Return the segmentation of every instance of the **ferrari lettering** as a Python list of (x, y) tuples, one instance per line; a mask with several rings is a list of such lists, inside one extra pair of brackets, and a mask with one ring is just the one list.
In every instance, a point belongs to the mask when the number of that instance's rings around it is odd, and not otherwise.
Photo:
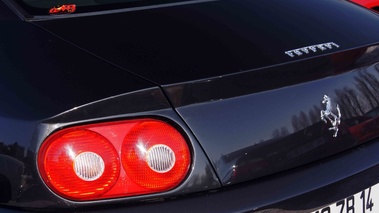
[(333, 42), (330, 42), (326, 43), (318, 44), (300, 48), (287, 51), (285, 51), (285, 54), (291, 57), (300, 56), (311, 53), (312, 52), (316, 53), (315, 52), (328, 50), (341, 47), (339, 45)]

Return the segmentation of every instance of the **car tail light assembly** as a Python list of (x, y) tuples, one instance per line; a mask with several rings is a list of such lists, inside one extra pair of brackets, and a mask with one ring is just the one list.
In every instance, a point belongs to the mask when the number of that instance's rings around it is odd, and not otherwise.
[(38, 168), (42, 178), (49, 188), (57, 194), (70, 200), (85, 201), (148, 194), (171, 190), (179, 185), (187, 175), (191, 162), (190, 150), (185, 139), (177, 129), (165, 122), (153, 119), (139, 119), (127, 121), (110, 122), (72, 127), (55, 132), (43, 142), (38, 154)]

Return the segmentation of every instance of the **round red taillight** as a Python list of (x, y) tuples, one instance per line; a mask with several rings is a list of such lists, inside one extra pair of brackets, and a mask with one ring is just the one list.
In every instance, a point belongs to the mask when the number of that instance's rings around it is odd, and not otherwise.
[(83, 129), (73, 129), (75, 130), (62, 131), (55, 134), (48, 138), (42, 146), (38, 160), (39, 167), (41, 171), (42, 177), (47, 184), (54, 189), (58, 189), (58, 193), (66, 197), (75, 199), (90, 198), (96, 198), (110, 190), (117, 180), (119, 176), (120, 168), (119, 160), (117, 151), (113, 146), (106, 138), (95, 132)]
[(124, 140), (121, 154), (122, 164), (125, 170), (132, 180), (141, 186), (153, 190), (166, 190), (174, 187), (183, 180), (189, 168), (190, 158), (190, 154), (186, 142), (180, 133), (174, 128), (165, 123), (156, 121), (146, 121), (135, 125), (126, 136)]
[(138, 119), (128, 121), (99, 123), (64, 129), (57, 132), (48, 137), (42, 144), (37, 157), (39, 171), (43, 180), (51, 190), (68, 199), (81, 201), (120, 197), (160, 192), (172, 189), (179, 185), (187, 175), (191, 161), (190, 151), (185, 139), (177, 129), (162, 121), (150, 119)]

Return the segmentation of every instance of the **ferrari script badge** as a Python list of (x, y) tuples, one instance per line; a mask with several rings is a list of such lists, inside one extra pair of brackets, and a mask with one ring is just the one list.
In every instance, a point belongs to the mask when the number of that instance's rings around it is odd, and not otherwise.
[(330, 42), (326, 43), (319, 44), (303, 47), (283, 52), (287, 55), (291, 57), (299, 56), (313, 52), (315, 53), (316, 52), (328, 50), (341, 47), (339, 45), (333, 42)]
[(321, 120), (325, 122), (326, 123), (328, 123), (328, 120), (331, 124), (333, 126), (329, 128), (329, 130), (334, 131), (333, 137), (337, 137), (338, 131), (338, 127), (340, 123), (341, 119), (341, 115), (339, 106), (337, 103), (336, 108), (336, 114), (334, 114), (332, 110), (333, 110), (331, 100), (327, 95), (324, 95), (322, 103), (326, 105), (326, 109), (325, 110), (321, 110)]

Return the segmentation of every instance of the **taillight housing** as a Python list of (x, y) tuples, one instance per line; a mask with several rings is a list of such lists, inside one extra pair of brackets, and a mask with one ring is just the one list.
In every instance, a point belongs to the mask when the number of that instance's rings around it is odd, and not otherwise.
[(161, 192), (170, 190), (178, 186), (188, 174), (191, 162), (191, 156), (189, 147), (184, 137), (177, 129), (165, 122), (153, 119), (139, 119), (134, 120), (84, 125), (60, 130), (54, 133), (43, 142), (38, 154), (38, 168), (42, 178), (52, 191), (65, 198), (73, 200), (82, 201), (131, 196)]

